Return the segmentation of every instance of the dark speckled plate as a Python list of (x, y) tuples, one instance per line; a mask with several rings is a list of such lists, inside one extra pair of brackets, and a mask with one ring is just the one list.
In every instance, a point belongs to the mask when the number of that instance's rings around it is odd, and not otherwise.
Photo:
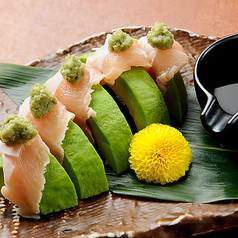
[[(214, 204), (182, 203), (158, 201), (153, 200), (122, 196), (118, 196), (111, 193), (107, 193), (84, 201), (79, 201), (78, 207), (70, 209), (43, 217), (41, 220), (29, 220), (20, 218), (15, 212), (15, 208), (7, 201), (2, 198), (0, 200), (0, 236), (5, 237), (97, 237), (185, 237), (222, 230), (238, 226), (238, 203)], [(185, 66), (181, 72), (187, 84), (193, 84), (193, 68), (197, 58), (203, 50), (217, 39), (216, 37), (210, 37), (200, 36), (185, 30), (177, 29), (171, 29), (176, 39), (184, 48), (189, 57), (189, 63)], [(59, 68), (64, 59), (67, 54), (73, 54), (80, 55), (91, 52), (95, 48), (100, 47), (104, 42), (107, 33), (102, 33), (93, 36), (54, 53), (43, 58), (32, 61), (28, 65), (35, 67), (50, 68)], [(17, 113), (17, 106), (0, 90), (0, 111), (6, 113)], [(122, 29), (136, 38), (143, 36), (148, 32), (150, 27), (128, 27)]]

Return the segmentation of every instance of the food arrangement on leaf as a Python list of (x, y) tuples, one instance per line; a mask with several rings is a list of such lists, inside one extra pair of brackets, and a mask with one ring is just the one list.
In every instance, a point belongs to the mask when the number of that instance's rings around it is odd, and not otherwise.
[[(66, 129), (55, 153), (48, 141), (48, 161), (43, 172), (44, 182), (40, 203), (32, 202), (38, 210), (27, 215), (23, 209), (17, 209), (23, 216), (42, 217), (40, 221), (21, 218), (21, 227), (16, 227), (17, 216), (9, 218), (12, 205), (6, 200), (1, 200), (8, 208), (2, 208), (3, 223), (10, 221), (14, 223), (13, 231), (23, 235), (27, 231), (31, 234), (59, 234), (66, 238), (69, 231), (72, 236), (87, 235), (111, 237), (112, 235), (130, 237), (137, 234), (154, 235), (163, 234), (165, 225), (172, 228), (165, 233), (180, 232), (181, 237), (185, 235), (182, 225), (187, 222), (191, 225), (196, 220), (192, 230), (186, 230), (186, 234), (196, 234), (207, 231), (206, 227), (200, 225), (210, 221), (213, 225), (214, 231), (228, 225), (215, 227), (216, 217), (222, 215), (222, 219), (229, 220), (229, 226), (233, 225), (231, 217), (235, 216), (237, 204), (200, 204), (237, 198), (236, 171), (236, 151), (221, 147), (203, 131), (199, 122), (199, 113), (193, 87), (185, 86), (177, 65), (186, 61), (186, 55), (177, 44), (166, 50), (150, 47), (143, 38), (151, 28), (143, 28), (141, 34), (135, 30), (122, 29), (137, 39), (125, 37), (131, 48), (121, 52), (111, 51), (113, 47), (107, 50), (103, 47), (94, 52), (95, 44), (89, 49), (83, 46), (78, 52), (73, 47), (58, 53), (53, 62), (61, 70), (35, 68), (15, 65), (1, 64), (0, 87), (20, 106), (30, 93), (29, 89), (32, 85), (32, 99), (48, 95), (53, 102), (53, 110), (35, 110), (39, 112), (48, 112), (40, 120), (30, 116), (29, 101), (23, 103), (20, 111), (15, 111), (19, 118), (20, 112), (30, 120), (40, 122), (36, 127), (47, 127), (46, 119), (56, 111), (58, 104), (62, 104), (73, 120), (63, 123)], [(157, 72), (144, 61), (144, 66), (133, 66), (128, 69), (128, 64), (123, 68), (123, 60), (119, 61), (120, 74), (115, 80), (109, 76), (107, 84), (103, 77), (102, 68), (107, 75), (119, 73), (112, 66), (113, 61), (117, 60), (115, 54), (124, 53), (130, 49), (137, 53), (140, 45), (148, 50), (146, 54), (167, 63), (159, 65)], [(187, 82), (190, 78), (193, 56), (196, 55), (184, 39), (188, 33), (184, 31), (171, 29), (177, 39), (182, 42), (190, 61), (181, 72)], [(47, 141), (49, 131), (61, 132), (49, 125), (48, 130), (37, 130), (39, 134), (29, 141), (22, 142), (22, 148), (31, 145), (31, 141), (45, 133)], [(19, 87), (26, 88), (20, 95), (15, 87), (8, 87), (7, 77), (20, 82)], [(157, 22), (154, 28), (149, 34), (151, 38), (159, 32), (168, 32), (163, 23), (160, 30), (156, 29)], [(202, 44), (197, 51), (200, 51), (213, 40), (199, 38)], [(93, 57), (99, 57), (101, 51), (100, 63), (90, 68), (88, 62), (93, 62)], [(105, 37), (99, 46), (104, 46), (111, 36), (104, 33)], [(31, 64), (45, 68), (43, 59)], [(95, 69), (91, 75), (98, 75), (93, 81), (86, 71)], [(178, 57), (169, 57), (166, 51), (180, 55), (181, 63)], [(112, 42), (116, 42), (121, 33), (118, 29)], [(59, 59), (63, 59), (67, 52), (71, 52), (64, 62), (58, 63)], [(61, 154), (61, 163), (51, 154)], [(79, 96), (77, 93), (83, 85), (85, 86)], [(26, 193), (28, 200), (32, 199), (32, 194)], [(173, 78), (168, 81), (167, 75), (173, 74)], [(189, 35), (196, 43), (196, 35)], [(110, 66), (101, 64), (106, 59)], [(150, 65), (155, 64), (155, 60), (149, 60)], [(84, 104), (76, 102), (85, 98)], [(191, 164), (191, 148), (193, 152), (193, 159)], [(123, 214), (124, 209), (128, 207), (129, 211)], [(123, 160), (122, 150), (127, 158)], [(46, 90), (43, 86), (52, 85)], [(154, 200), (140, 198), (140, 197), (153, 198)], [(13, 72), (12, 77), (8, 76), (9, 72)], [(62, 120), (55, 120), (56, 125)], [(163, 199), (174, 202), (163, 202)], [(92, 41), (84, 40), (87, 44)], [(85, 74), (88, 79), (83, 80)], [(135, 223), (131, 223), (132, 216)], [(81, 119), (76, 120), (74, 115)], [(184, 204), (178, 201), (189, 202)], [(163, 208), (164, 215), (160, 213)], [(71, 65), (74, 70), (69, 70)], [(121, 49), (117, 45), (115, 49)], [(72, 109), (66, 108), (72, 105)], [(135, 164), (141, 161), (141, 165)], [(211, 216), (207, 217), (207, 211)], [(121, 218), (123, 222), (118, 224)], [(3, 226), (3, 232), (7, 230)], [(171, 219), (167, 218), (170, 213)]]
[[(150, 125), (158, 125), (162, 130), (162, 124), (171, 124), (170, 115), (174, 115), (181, 124), (186, 114), (186, 109), (182, 111), (178, 106), (167, 108), (163, 95), (176, 93), (186, 98), (186, 89), (180, 76), (174, 76), (179, 74), (179, 70), (187, 63), (187, 57), (179, 43), (175, 41), (173, 35), (165, 24), (156, 23), (147, 36), (137, 40), (120, 30), (116, 30), (112, 35), (108, 34), (105, 44), (89, 57), (81, 56), (87, 60), (85, 64), (76, 55), (68, 55), (59, 71), (42, 85), (36, 83), (31, 90), (31, 94), (20, 107), (18, 115), (9, 115), (1, 129), (1, 153), (3, 161), (4, 183), (1, 194), (19, 207), (18, 211), (21, 216), (36, 218), (41, 214), (45, 214), (72, 207), (77, 205), (77, 198), (84, 199), (100, 194), (109, 190), (103, 160), (119, 175), (130, 167), (137, 172), (136, 163), (132, 163), (132, 159), (137, 160), (136, 156), (130, 155), (135, 149), (132, 142), (133, 134), (128, 122), (111, 95), (107, 91), (103, 85), (109, 85), (111, 94), (117, 95), (126, 105), (138, 131), (143, 129)], [(148, 182), (152, 181), (163, 184), (177, 180), (184, 175), (191, 161), (192, 153), (190, 149), (188, 162), (184, 171), (173, 179), (169, 179), (177, 168), (179, 171), (182, 164), (172, 165), (177, 160), (183, 160), (184, 154), (173, 152), (174, 142), (167, 142), (162, 139), (160, 142), (151, 141), (144, 138), (141, 143), (152, 143), (148, 148), (155, 147), (152, 157), (153, 162), (146, 169), (154, 171), (151, 176), (168, 178), (163, 180), (152, 178), (144, 180)], [(51, 183), (48, 178), (48, 173), (57, 174), (57, 166), (68, 179), (66, 183), (63, 174), (55, 186), (65, 185), (64, 189), (66, 193), (72, 190), (70, 200), (66, 195), (54, 200), (55, 206), (52, 206)], [(180, 80), (180, 87), (168, 87), (170, 79), (174, 81)], [(96, 144), (102, 156), (102, 161), (92, 144)], [(150, 159), (144, 154), (148, 154), (146, 149), (141, 154), (142, 159)], [(185, 98), (182, 108), (187, 108), (187, 102)], [(55, 169), (49, 169), (54, 163)], [(175, 158), (170, 157), (170, 153), (174, 154)], [(171, 134), (165, 136), (170, 140)], [(140, 180), (144, 178), (137, 175)], [(31, 181), (36, 180), (36, 185)], [(22, 195), (18, 195), (20, 190)]]

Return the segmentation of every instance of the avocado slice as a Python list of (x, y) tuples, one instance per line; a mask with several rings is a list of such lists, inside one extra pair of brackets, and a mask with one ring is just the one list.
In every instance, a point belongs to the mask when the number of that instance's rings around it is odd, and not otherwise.
[(167, 87), (167, 91), (164, 96), (165, 102), (171, 116), (172, 123), (176, 125), (181, 125), (185, 119), (187, 114), (188, 108), (188, 99), (186, 87), (180, 72), (179, 72), (174, 75), (174, 78), (170, 80)]
[(46, 171), (44, 175), (46, 181), (45, 184), (44, 189), (42, 192), (42, 198), (40, 202), (40, 211), (42, 215), (45, 215), (54, 212), (58, 212), (58, 211), (73, 207), (78, 205), (78, 200), (76, 191), (74, 186), (70, 178), (64, 169), (58, 161), (54, 156), (49, 154), (50, 162), (46, 167)]
[[(73, 207), (78, 205), (77, 194), (74, 186), (68, 175), (64, 169), (55, 157), (51, 154), (49, 155), (50, 163), (46, 167), (46, 172), (44, 173), (45, 181), (44, 189), (42, 192), (42, 197), (40, 203), (40, 214), (45, 215), (53, 212), (57, 212), (69, 208)], [(4, 186), (3, 165), (1, 155), (0, 158), (0, 187)]]
[(91, 52), (86, 54), (85, 54), (79, 57), (80, 60), (84, 63), (86, 63), (87, 58), (90, 56), (94, 55), (95, 53), (96, 52)]
[(120, 110), (116, 103), (107, 91), (100, 85), (95, 85), (91, 88), (94, 90), (91, 94), (92, 98), (90, 106), (96, 113), (96, 117), (92, 117), (87, 120), (89, 126), (100, 150), (108, 163), (117, 174), (121, 173), (126, 170), (129, 166), (128, 160), (129, 156), (129, 144), (132, 138), (132, 133), (130, 128), (124, 116)]
[(70, 120), (68, 124), (68, 129), (66, 132), (65, 137), (63, 141), (62, 147), (64, 150), (64, 155), (63, 166), (70, 177), (74, 184), (79, 198), (84, 199), (100, 194), (109, 190), (108, 184), (103, 163), (93, 146), (88, 139), (80, 127)]
[[(109, 188), (103, 163), (100, 157), (97, 153), (93, 146), (88, 139), (81, 129), (77, 124), (70, 120), (68, 124), (68, 129), (65, 134), (65, 137), (61, 145), (64, 150), (63, 166), (66, 171), (70, 177), (76, 189), (77, 194), (79, 199), (84, 199), (98, 195), (104, 192), (109, 191)], [(87, 57), (94, 54), (94, 52), (82, 56), (82, 60), (85, 56), (85, 62)], [(42, 85), (45, 86), (46, 82)]]
[(111, 96), (117, 104), (119, 108), (125, 117), (130, 127), (133, 134), (134, 134), (138, 131), (133, 118), (130, 113), (126, 105), (114, 91), (106, 84), (103, 85), (103, 86)]
[(138, 130), (140, 130), (153, 123), (157, 123), (170, 124), (170, 116), (163, 97), (159, 89), (154, 81), (147, 72), (146, 70), (140, 67), (132, 67), (132, 69), (122, 73), (116, 80), (115, 84), (111, 86), (107, 85), (124, 101), (128, 108), (130, 113), (133, 118), (135, 123)]

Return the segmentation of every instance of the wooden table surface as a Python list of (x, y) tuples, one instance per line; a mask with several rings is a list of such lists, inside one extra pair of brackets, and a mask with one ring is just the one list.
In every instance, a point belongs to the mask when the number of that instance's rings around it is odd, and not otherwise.
[(33, 60), (44, 56), (82, 40), (94, 34), (112, 30), (120, 27), (131, 26), (152, 26), (156, 21), (165, 22), (169, 27), (189, 30), (197, 34), (222, 37), (234, 33), (238, 31), (238, 1), (234, 0), (166, 0), (167, 1), (158, 0), (84, 0), (86, 1), (76, 0), (63, 1), (59, 0), (0, 0), (0, 27), (1, 31), (0, 38), (0, 62), (25, 64)]

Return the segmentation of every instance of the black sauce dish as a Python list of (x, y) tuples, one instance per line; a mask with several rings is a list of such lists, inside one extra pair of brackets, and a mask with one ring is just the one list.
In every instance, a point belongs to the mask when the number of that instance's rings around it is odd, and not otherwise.
[(238, 135), (238, 33), (224, 37), (218, 40), (206, 48), (199, 57), (195, 65), (194, 72), (194, 82), (197, 98), (202, 110), (200, 119), (205, 130), (221, 142), (231, 142), (237, 141), (235, 144), (238, 145), (237, 137)]

